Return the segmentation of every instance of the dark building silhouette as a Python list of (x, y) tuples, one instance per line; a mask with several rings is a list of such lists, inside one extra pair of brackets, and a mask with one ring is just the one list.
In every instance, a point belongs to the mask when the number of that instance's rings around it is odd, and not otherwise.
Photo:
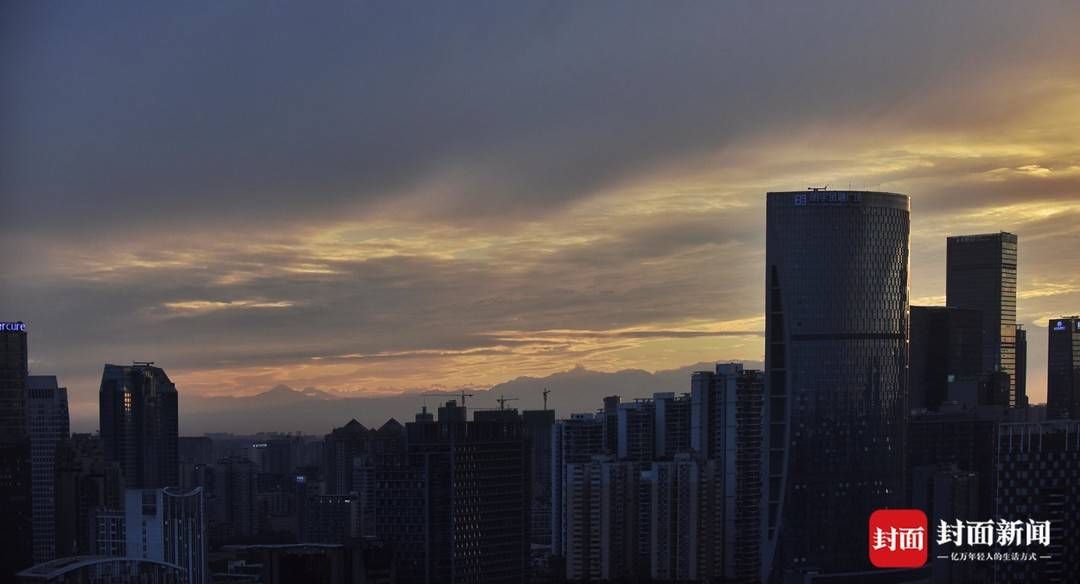
[(1022, 325), (1017, 325), (1016, 330), (1016, 406), (1025, 408), (1029, 406), (1026, 388), (1027, 376), (1027, 360), (1028, 356), (1027, 345), (1027, 332)]
[(1038, 561), (1016, 562), (999, 562), (995, 564), (995, 582), (1052, 582), (1068, 583), (1080, 581), (1080, 546), (1077, 541), (1080, 534), (1080, 422), (1073, 420), (1060, 420), (1041, 423), (1002, 424), (997, 438), (996, 453), (998, 474), (996, 486), (996, 516), (1015, 520), (1050, 521), (1049, 546), (1034, 544), (1033, 549), (1042, 557)]
[(361, 528), (360, 499), (354, 494), (339, 494), (309, 495), (305, 502), (305, 510), (300, 528), (300, 541), (307, 543), (343, 544), (348, 541), (361, 537)]
[(211, 575), (208, 568), (208, 545), (206, 527), (205, 499), (201, 488), (185, 491), (171, 487), (150, 489), (129, 489), (125, 490), (124, 521), (126, 545), (125, 556), (164, 562), (180, 566), (186, 576), (183, 581), (189, 584), (211, 584)]
[(689, 396), (664, 393), (618, 405), (620, 417), (643, 414), (634, 423), (620, 422), (619, 444), (656, 444), (653, 449), (622, 447), (623, 457), (606, 451), (602, 442), (604, 414), (578, 414), (556, 423), (553, 455), (557, 508), (552, 520), (558, 527), (552, 573), (569, 581), (759, 582), (763, 509), (762, 502), (764, 379), (761, 371), (744, 370), (739, 363), (720, 363), (714, 371), (694, 372)]
[(128, 488), (159, 488), (179, 486), (177, 390), (163, 369), (149, 363), (137, 362), (130, 366), (105, 365), (99, 395), (100, 431), (106, 461), (114, 461), (120, 464)]
[(210, 464), (214, 461), (213, 446), (213, 442), (211, 438), (205, 436), (191, 437), (182, 436), (178, 438), (178, 461), (194, 464)]
[(909, 408), (937, 410), (944, 401), (950, 400), (976, 405), (982, 367), (982, 314), (976, 310), (941, 307), (910, 306), (910, 388)]
[(26, 378), (29, 374), (27, 328), (23, 322), (0, 322), (0, 440), (9, 441), (22, 441), (26, 435), (25, 410), (25, 392)]
[(909, 198), (901, 194), (852, 191), (811, 191), (767, 194), (765, 406), (767, 423), (766, 522), (766, 545), (763, 550), (764, 580), (779, 581), (807, 571), (830, 573), (869, 569), (866, 532), (868, 516), (876, 509), (901, 505), (904, 497), (904, 425), (906, 420), (908, 381), (908, 302)]
[(1054, 319), (1049, 322), (1047, 385), (1047, 416), (1054, 419), (1069, 418), (1080, 421), (1080, 317), (1073, 316)]
[(324, 443), (324, 473), (327, 493), (336, 494), (346, 494), (354, 490), (353, 482), (354, 476), (354, 466), (359, 458), (367, 454), (368, 450), (368, 429), (353, 418), (344, 426), (335, 429), (326, 436)]
[(423, 413), (407, 426), (407, 453), (401, 457), (384, 459), (376, 468), (376, 535), (398, 559), (397, 575), (404, 582), (523, 582), (529, 574), (529, 520), (531, 509), (529, 458), (529, 444), (521, 418), (508, 419), (505, 413), (482, 420), (466, 421), (466, 409), (449, 400), (440, 410), (437, 422)]
[(56, 452), (59, 444), (68, 439), (70, 432), (67, 392), (66, 388), (59, 387), (55, 376), (35, 376), (27, 376), (26, 404), (27, 424), (31, 446), (33, 554), (35, 564), (46, 562), (56, 558), (56, 513), (57, 501), (55, 496), (56, 480)]
[(564, 573), (565, 569), (564, 562), (572, 548), (567, 538), (568, 485), (573, 479), (566, 474), (569, 464), (589, 462), (594, 457), (610, 452), (606, 447), (606, 434), (609, 403), (612, 408), (617, 408), (617, 397), (614, 401), (610, 397), (604, 399), (604, 409), (602, 413), (592, 414), (572, 414), (570, 418), (556, 421), (552, 434), (552, 507), (551, 524), (553, 565), (551, 570), (555, 573)]
[[(118, 462), (105, 462), (100, 437), (88, 434), (73, 434), (70, 438), (58, 445), (56, 455), (56, 541), (58, 557), (96, 554), (97, 524), (96, 516), (100, 510), (108, 509), (117, 510), (122, 508), (125, 488), (122, 471)], [(124, 538), (121, 532), (117, 537)]]
[(525, 410), (522, 414), (522, 419), (530, 446), (531, 506), (530, 527), (531, 531), (530, 540), (533, 544), (551, 546), (551, 486), (552, 470), (551, 465), (552, 431), (555, 421), (555, 411), (546, 410)]
[(1017, 254), (1018, 237), (1014, 234), (1002, 232), (993, 234), (955, 236), (947, 238), (947, 266), (946, 303), (949, 307), (981, 310), (983, 322), (983, 347), (982, 370), (988, 373), (999, 372), (1008, 376), (1007, 383), (999, 392), (1006, 396), (1005, 406), (1017, 406), (1016, 377), (1016, 352)]
[(31, 447), (26, 425), (25, 403), (26, 381), (29, 372), (28, 361), (27, 326), (21, 322), (0, 322), (0, 502), (0, 564), (0, 581), (11, 581), (14, 573), (32, 564), (31, 490)]
[(215, 473), (213, 484), (203, 490), (207, 503), (207, 519), (209, 535), (213, 542), (241, 541), (256, 534), (258, 525), (256, 514), (256, 465), (250, 460), (240, 456), (232, 456), (220, 460), (212, 466)]
[(912, 414), (909, 420), (906, 446), (908, 451), (907, 462), (911, 479), (909, 487), (910, 501), (914, 505), (933, 496), (925, 491), (930, 486), (926, 483), (927, 477), (943, 469), (954, 469), (959, 472), (969, 472), (976, 475), (977, 495), (975, 510), (983, 518), (993, 515), (995, 507), (994, 496), (995, 462), (993, 449), (987, 446), (993, 444), (999, 420), (995, 417), (983, 417), (973, 410), (944, 410), (936, 412), (925, 412)]

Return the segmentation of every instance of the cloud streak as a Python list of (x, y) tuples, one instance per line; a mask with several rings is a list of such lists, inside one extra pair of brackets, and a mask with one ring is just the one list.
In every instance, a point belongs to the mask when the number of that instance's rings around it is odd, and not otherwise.
[[(1071, 274), (1080, 260), (1080, 54), (1080, 6), (1048, 1), (1036, 8), (1011, 2), (894, 4), (851, 1), (822, 4), (584, 5), (416, 7), (375, 3), (315, 7), (190, 4), (163, 9), (132, 2), (99, 7), (18, 6), (0, 27), (0, 123), (0, 192), (6, 228), (1, 234), (0, 306), (31, 325), (35, 371), (60, 374), (72, 390), (73, 407), (92, 410), (102, 362), (155, 359), (191, 394), (252, 394), (280, 383), (373, 394), (494, 384), (523, 375), (543, 376), (579, 364), (600, 372), (639, 367), (652, 371), (717, 359), (761, 359), (764, 192), (816, 184), (906, 192), (913, 196), (912, 296), (934, 302), (944, 294), (944, 236), (1005, 229), (1020, 234), (1020, 319), (1026, 324), (1080, 306), (1080, 286)], [(1032, 334), (1031, 387), (1039, 400), (1046, 340)]]

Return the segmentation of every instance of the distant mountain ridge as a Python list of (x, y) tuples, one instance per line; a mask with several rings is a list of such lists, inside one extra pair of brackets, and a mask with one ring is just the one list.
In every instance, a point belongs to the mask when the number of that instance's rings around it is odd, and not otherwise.
[[(278, 385), (266, 391), (250, 396), (197, 396), (180, 394), (180, 429), (182, 435), (198, 435), (209, 432), (230, 432), (239, 434), (275, 431), (322, 435), (354, 419), (369, 428), (378, 428), (390, 418), (403, 422), (411, 421), (425, 404), (431, 412), (448, 399), (460, 400), (460, 391), (443, 390), (441, 395), (423, 395), (421, 390), (399, 394), (365, 397), (330, 392), (310, 387), (298, 391), (286, 385)], [(648, 397), (657, 392), (688, 393), (691, 373), (700, 370), (712, 370), (713, 363), (703, 362), (670, 370), (651, 372), (638, 369), (629, 369), (613, 372), (592, 371), (580, 366), (542, 377), (523, 376), (483, 389), (467, 389), (466, 406), (470, 409), (496, 408), (498, 397), (517, 398), (507, 405), (518, 409), (542, 409), (542, 391), (549, 389), (548, 407), (555, 410), (558, 418), (568, 417), (572, 413), (594, 411), (601, 407), (603, 396), (620, 395), (625, 400)], [(761, 362), (745, 361), (747, 368), (761, 368)]]

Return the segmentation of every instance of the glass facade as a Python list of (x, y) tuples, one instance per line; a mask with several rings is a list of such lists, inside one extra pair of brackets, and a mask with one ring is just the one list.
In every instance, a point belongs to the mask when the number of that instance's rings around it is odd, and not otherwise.
[(1016, 319), (1017, 285), (1017, 252), (1018, 238), (1013, 233), (956, 236), (947, 238), (947, 263), (946, 302), (949, 307), (975, 309), (983, 312), (983, 372), (999, 372), (1008, 374), (1007, 405), (1014, 408), (1017, 404), (1016, 377)]
[(1080, 317), (1074, 316), (1049, 320), (1047, 395), (1047, 413), (1050, 418), (1080, 420)]
[(0, 439), (16, 441), (26, 438), (24, 389), (28, 370), (27, 333), (17, 327), (11, 330), (6, 326), (0, 329)]
[(909, 199), (906, 195), (852, 191), (768, 193), (767, 204), (766, 299), (766, 482), (767, 514), (763, 578), (777, 582), (796, 572), (846, 572), (869, 568), (866, 532), (867, 519), (873, 510), (902, 504), (904, 481), (903, 449), (908, 379), (908, 325)]
[(131, 366), (105, 365), (99, 395), (99, 409), (100, 431), (106, 460), (120, 464), (127, 486), (131, 488), (153, 488), (179, 485), (177, 454), (178, 448), (178, 401), (176, 388), (163, 370), (148, 363), (137, 363)]

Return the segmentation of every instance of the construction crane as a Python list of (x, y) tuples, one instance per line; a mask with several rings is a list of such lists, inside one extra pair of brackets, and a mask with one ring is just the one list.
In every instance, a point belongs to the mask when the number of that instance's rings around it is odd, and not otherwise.
[(499, 404), (499, 409), (500, 411), (505, 409), (505, 403), (509, 401), (515, 401), (520, 398), (506, 398), (505, 396), (501, 396), (496, 400)]
[(548, 395), (550, 394), (550, 390), (546, 388), (544, 388), (543, 393), (542, 391), (544, 407), (543, 408), (545, 411), (549, 408), (547, 407)]
[[(465, 408), (466, 397), (474, 397), (474, 394), (468, 393), (464, 390), (460, 390), (460, 393), (456, 392), (449, 392), (449, 395), (460, 395), (461, 399), (461, 406)], [(422, 393), (421, 396), (439, 396), (448, 395), (448, 392), (434, 391)]]

